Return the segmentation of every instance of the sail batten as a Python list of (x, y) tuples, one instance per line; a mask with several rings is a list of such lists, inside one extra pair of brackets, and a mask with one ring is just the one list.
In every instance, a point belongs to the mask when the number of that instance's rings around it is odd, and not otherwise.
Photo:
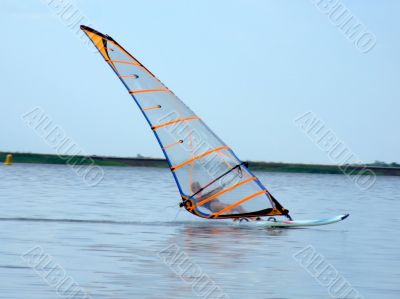
[(209, 129), (207, 125), (170, 90), (143, 65), (112, 38), (86, 26), (80, 26), (93, 43), (124, 85), (138, 106), (153, 132), (168, 163), (183, 201), (182, 205), (190, 212), (198, 216), (206, 218), (234, 218), (243, 215), (249, 216), (254, 215), (285, 215), (285, 210), (269, 193), (257, 178), (226, 144)]
[(106, 58), (106, 61), (110, 62), (114, 64), (114, 63), (121, 64), (129, 64), (133, 65), (141, 67), (140, 66), (140, 65), (134, 62), (128, 61), (112, 60), (107, 60)]
[(153, 130), (157, 130), (164, 127), (172, 125), (177, 123), (184, 122), (192, 121), (196, 120), (200, 120), (200, 118), (196, 116), (192, 116), (194, 117), (182, 118), (183, 119), (178, 119), (171, 121), (155, 126), (152, 127)]
[(144, 111), (147, 111), (161, 108), (161, 105), (155, 105), (157, 106), (146, 107), (148, 108), (143, 108)]
[(170, 90), (169, 89), (161, 88), (159, 89), (152, 89), (136, 90), (129, 90), (129, 93), (132, 94), (144, 93), (157, 92), (170, 92)]
[(184, 166), (190, 163), (195, 162), (195, 161), (213, 153), (219, 151), (230, 148), (227, 146), (222, 146), (214, 149), (212, 149), (201, 154), (192, 158), (189, 160), (185, 161), (182, 163), (178, 165), (176, 165), (172, 167), (172, 171), (175, 171)]

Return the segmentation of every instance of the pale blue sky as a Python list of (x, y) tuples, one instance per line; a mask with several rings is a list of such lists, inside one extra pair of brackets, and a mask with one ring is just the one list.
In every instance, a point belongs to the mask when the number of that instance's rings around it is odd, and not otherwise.
[[(363, 54), (347, 39), (311, 1), (221, 1), (92, 1), (70, 1), (84, 18), (83, 22), (113, 37), (152, 71), (209, 125), (242, 159), (296, 162), (333, 163), (293, 122), (294, 118), (311, 110), (317, 115), (365, 162), (379, 160), (400, 162), (399, 116), (400, 106), (399, 76), (400, 68), (400, 20), (398, 16), (400, 1), (342, 1), (350, 10), (377, 37), (377, 44), (369, 53)], [(123, 86), (98, 54), (88, 50), (80, 36), (70, 29), (44, 1), (0, 1), (0, 22), (4, 44), (1, 48), (1, 86), (0, 151), (14, 151), (52, 153), (52, 149), (21, 120), (21, 115), (37, 106), (41, 107), (89, 154), (117, 156), (135, 156), (139, 153), (146, 156), (161, 157), (162, 153), (145, 121)]]

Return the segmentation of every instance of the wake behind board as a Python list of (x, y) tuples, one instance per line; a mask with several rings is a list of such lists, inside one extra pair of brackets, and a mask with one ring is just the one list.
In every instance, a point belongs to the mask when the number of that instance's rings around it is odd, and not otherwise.
[(326, 225), (334, 223), (339, 222), (347, 218), (350, 214), (344, 214), (346, 215), (341, 215), (333, 217), (320, 219), (316, 220), (291, 220), (293, 221), (285, 220), (278, 220), (272, 217), (268, 220), (255, 221), (243, 222), (243, 221), (237, 224), (244, 225), (254, 226), (261, 227), (275, 227), (288, 228), (297, 227), (301, 228), (302, 227), (317, 226)]

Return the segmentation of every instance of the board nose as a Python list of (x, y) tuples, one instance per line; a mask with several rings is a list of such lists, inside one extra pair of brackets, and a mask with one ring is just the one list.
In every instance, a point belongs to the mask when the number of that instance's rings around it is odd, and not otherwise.
[(348, 216), (349, 218), (349, 214), (345, 214), (344, 217), (343, 215), (341, 219), (343, 220), (347, 218)]

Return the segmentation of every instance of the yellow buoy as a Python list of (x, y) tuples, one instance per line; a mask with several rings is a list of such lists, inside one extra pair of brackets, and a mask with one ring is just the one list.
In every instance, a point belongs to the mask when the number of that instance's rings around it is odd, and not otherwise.
[(6, 159), (4, 163), (6, 165), (12, 165), (12, 154), (7, 154), (6, 157)]

